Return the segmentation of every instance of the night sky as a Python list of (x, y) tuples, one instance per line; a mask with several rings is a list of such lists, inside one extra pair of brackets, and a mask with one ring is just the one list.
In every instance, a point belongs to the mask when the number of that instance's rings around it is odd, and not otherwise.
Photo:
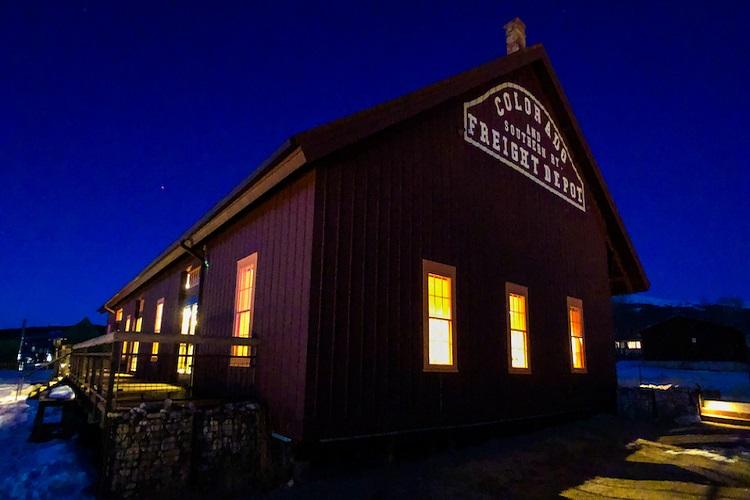
[(529, 44), (544, 43), (653, 285), (647, 297), (680, 301), (709, 301), (732, 296), (750, 302), (750, 172), (748, 122), (750, 115), (750, 38), (746, 34), (750, 3), (710, 1), (692, 7), (685, 2), (535, 2), (399, 2), (342, 2), (321, 7), (277, 1), (224, 3), (134, 2), (1, 2), (0, 23), (0, 327), (18, 326), (24, 317), (32, 324), (66, 324), (87, 316), (100, 321), (96, 309), (256, 167), (291, 134), (409, 92), (504, 54), (503, 24), (517, 15), (526, 22)]

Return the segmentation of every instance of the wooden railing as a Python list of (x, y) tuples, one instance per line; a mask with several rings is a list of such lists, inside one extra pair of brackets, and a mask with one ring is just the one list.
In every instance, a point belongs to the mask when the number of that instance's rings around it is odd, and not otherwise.
[[(220, 400), (245, 398), (253, 395), (254, 389), (255, 366), (257, 362), (257, 340), (241, 338), (208, 338), (196, 336), (125, 332), (114, 332), (73, 346), (70, 362), (69, 378), (76, 387), (80, 395), (85, 397), (102, 416), (147, 402), (169, 400)], [(230, 345), (248, 345), (249, 356), (233, 357), (230, 353)], [(151, 351), (154, 342), (159, 344), (157, 353)]]

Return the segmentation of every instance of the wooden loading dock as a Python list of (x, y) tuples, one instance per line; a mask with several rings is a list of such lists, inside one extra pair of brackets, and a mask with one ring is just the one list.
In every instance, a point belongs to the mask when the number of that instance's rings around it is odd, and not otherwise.
[[(103, 305), (110, 314), (111, 362), (126, 362), (127, 374), (141, 383), (163, 383), (185, 388), (188, 398), (253, 397), (267, 407), (273, 431), (299, 444), (612, 409), (616, 386), (610, 296), (646, 290), (649, 284), (594, 159), (542, 45), (527, 48), (521, 22), (508, 24), (508, 55), (385, 104), (293, 136), (247, 179)], [(126, 384), (122, 365), (109, 373), (110, 386)]]

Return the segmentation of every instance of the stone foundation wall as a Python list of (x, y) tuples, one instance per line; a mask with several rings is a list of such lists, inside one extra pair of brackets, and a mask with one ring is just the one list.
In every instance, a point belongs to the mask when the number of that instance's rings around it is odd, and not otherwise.
[(258, 489), (270, 473), (267, 431), (264, 413), (255, 403), (227, 404), (209, 409), (197, 409), (191, 406), (151, 408), (143, 406), (109, 419), (105, 432), (105, 458), (102, 479), (102, 492), (104, 496), (120, 498), (138, 498), (160, 496), (166, 498), (178, 497), (188, 492), (210, 491), (215, 494), (250, 493)]
[(619, 387), (618, 392), (618, 413), (627, 418), (663, 422), (687, 423), (699, 420), (699, 398), (697, 392), (679, 388), (672, 388), (665, 390), (646, 388), (637, 388)]

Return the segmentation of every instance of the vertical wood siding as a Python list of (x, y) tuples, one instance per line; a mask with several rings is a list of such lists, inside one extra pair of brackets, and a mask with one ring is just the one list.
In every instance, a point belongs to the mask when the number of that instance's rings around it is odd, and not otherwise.
[[(255, 313), (252, 330), (259, 341), (255, 374), (255, 389), (259, 397), (268, 404), (275, 431), (295, 437), (300, 436), (303, 413), (305, 378), (305, 350), (307, 342), (310, 280), (310, 266), (315, 174), (311, 171), (286, 185), (208, 243), (210, 267), (207, 271), (202, 300), (200, 334), (207, 337), (228, 337), (232, 336), (237, 261), (258, 251), (255, 299)], [(248, 369), (224, 367), (229, 372)]]
[[(278, 189), (206, 241), (210, 266), (204, 274), (202, 298), (199, 307), (198, 335), (205, 337), (232, 337), (237, 261), (258, 251), (253, 332), (260, 341), (254, 373), (249, 368), (229, 367), (227, 357), (209, 358), (208, 354), (229, 355), (229, 347), (202, 345), (197, 353), (193, 379), (196, 396), (209, 398), (230, 394), (234, 390), (246, 392), (251, 384), (255, 394), (268, 405), (274, 430), (295, 437), (301, 436), (305, 385), (305, 349), (307, 343), (315, 172), (309, 171), (284, 182)], [(187, 266), (196, 262), (190, 257), (184, 257), (123, 301), (124, 314), (133, 313), (135, 299), (143, 296), (145, 300), (143, 331), (137, 374), (144, 377), (156, 375), (176, 381), (176, 347), (161, 346), (158, 368), (149, 363), (151, 344), (146, 340), (158, 340), (158, 335), (146, 335), (154, 329), (156, 300), (165, 297), (162, 332), (179, 334), (181, 321), (179, 307), (181, 280)]]
[[(615, 384), (613, 342), (605, 235), (601, 217), (592, 199), (587, 199), (588, 212), (582, 212), (463, 140), (463, 102), (482, 94), (490, 84), (318, 162), (317, 166), (308, 366), (306, 437), (312, 439), (348, 436), (435, 426), (464, 424), (568, 411), (605, 408), (612, 404)], [(422, 258), (456, 266), (458, 373), (424, 373), (422, 367)], [(504, 289), (506, 280), (529, 287), (530, 352), (532, 375), (508, 374)], [(583, 299), (588, 374), (571, 374), (566, 302), (567, 295)], [(510, 78), (533, 91), (553, 114), (560, 108), (544, 99), (544, 85), (528, 67)], [(576, 140), (566, 138), (576, 161), (586, 161)]]

